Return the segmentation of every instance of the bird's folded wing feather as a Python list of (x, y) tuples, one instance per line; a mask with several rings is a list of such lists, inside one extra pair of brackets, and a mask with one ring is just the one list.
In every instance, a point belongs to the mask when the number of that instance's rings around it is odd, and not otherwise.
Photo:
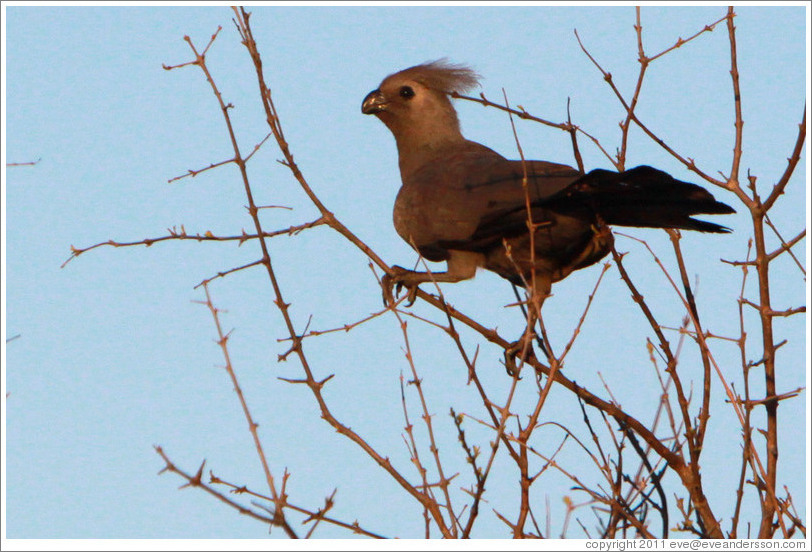
[(489, 160), (470, 167), (466, 176), (462, 179), (469, 216), (476, 220), (475, 229), (467, 239), (441, 242), (442, 246), (451, 249), (485, 251), (495, 246), (500, 246), (503, 239), (518, 236), (528, 231), (528, 205), (534, 224), (550, 223), (550, 213), (545, 205), (546, 201), (559, 194), (581, 175), (578, 171), (566, 165), (540, 161), (510, 161), (502, 158), (497, 160)]

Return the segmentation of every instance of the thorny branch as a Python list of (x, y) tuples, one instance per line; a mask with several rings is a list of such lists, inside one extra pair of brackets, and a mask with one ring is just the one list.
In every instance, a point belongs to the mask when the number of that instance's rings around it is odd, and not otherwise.
[[(315, 378), (301, 341), (297, 339), (297, 334), (289, 313), (289, 304), (284, 301), (279, 283), (273, 270), (264, 240), (259, 240), (263, 247), (263, 255), (276, 299), (275, 302), (281, 313), (289, 335), (294, 341), (294, 349), (305, 374), (305, 380), (319, 406), (323, 418), (341, 434), (349, 438), (359, 446), (399, 483), (401, 487), (421, 503), (430, 513), (438, 528), (445, 537), (450, 537), (451, 533), (436, 501), (432, 500), (427, 489), (421, 490), (411, 484), (392, 464), (387, 457), (383, 456), (370, 446), (367, 441), (335, 417), (328, 406), (322, 392), (322, 384)], [(253, 60), (263, 106), (266, 114), (267, 122), (285, 158), (285, 163), (310, 199), (319, 210), (329, 226), (343, 235), (358, 246), (374, 261), (381, 267), (388, 269), (387, 265), (374, 254), (371, 249), (341, 224), (315, 195), (294, 161), (280, 124), (278, 115), (264, 78), (262, 61), (249, 22), (250, 14), (243, 9), (234, 8), (236, 24), (243, 43)], [(249, 202), (253, 205), (249, 183), (246, 174), (244, 180)], [(257, 227), (257, 234), (261, 233), (261, 227), (255, 211), (250, 211)]]
[[(272, 476), (252, 417), (233, 370), (217, 312), (209, 297), (208, 282), (247, 268), (264, 266), (282, 319), (291, 347), (280, 359), (296, 356), (304, 377), (279, 379), (308, 386), (324, 420), (368, 455), (422, 507), (427, 537), (433, 527), (444, 537), (470, 537), (486, 496), (486, 483), (501, 451), (515, 464), (519, 475), (520, 500), (516, 522), (494, 510), (516, 537), (542, 536), (533, 508), (532, 485), (551, 467), (568, 477), (590, 500), (578, 506), (568, 500), (562, 537), (572, 515), (580, 506), (595, 505), (603, 512), (601, 535), (654, 537), (646, 516), (652, 507), (663, 520), (662, 536), (668, 536), (668, 506), (662, 482), (667, 470), (677, 474), (690, 500), (674, 499), (683, 517), (678, 528), (703, 537), (723, 537), (719, 522), (706, 497), (700, 474), (702, 449), (710, 428), (712, 369), (716, 374), (742, 427), (742, 461), (730, 536), (736, 537), (748, 474), (763, 506), (759, 537), (772, 537), (779, 527), (785, 537), (806, 529), (794, 511), (788, 489), (785, 499), (777, 496), (777, 405), (802, 391), (776, 392), (775, 352), (783, 343), (774, 343), (772, 318), (805, 312), (804, 306), (775, 311), (769, 293), (769, 263), (788, 251), (804, 271), (791, 249), (805, 238), (805, 229), (786, 242), (766, 215), (789, 185), (802, 153), (806, 134), (806, 109), (785, 171), (762, 201), (757, 192), (756, 178), (748, 172), (748, 187), (739, 183), (744, 137), (733, 8), (722, 17), (653, 56), (645, 53), (642, 18), (638, 8), (634, 25), (640, 69), (632, 94), (626, 97), (576, 34), (577, 42), (611, 88), (624, 110), (619, 148), (613, 157), (598, 139), (572, 122), (568, 106), (565, 124), (532, 115), (520, 106), (499, 105), (485, 97), (453, 96), (570, 133), (578, 169), (584, 170), (576, 136), (583, 136), (620, 170), (625, 168), (629, 134), (632, 123), (696, 175), (735, 194), (752, 215), (755, 258), (728, 262), (744, 271), (739, 302), (740, 336), (732, 340), (740, 349), (745, 394), (741, 398), (723, 376), (706, 341), (715, 336), (700, 325), (700, 311), (681, 251), (678, 232), (670, 231), (682, 292), (650, 249), (687, 311), (676, 352), (623, 264), (623, 255), (613, 250), (614, 263), (654, 332), (657, 344), (649, 342), (649, 352), (663, 392), (653, 424), (647, 424), (623, 409), (606, 386), (610, 401), (580, 385), (562, 371), (564, 359), (570, 353), (609, 264), (605, 264), (572, 335), (560, 356), (550, 351), (545, 364), (524, 350), (520, 363), (533, 368), (529, 383), (537, 393), (528, 411), (521, 417), (516, 396), (522, 388), (517, 370), (502, 400), (496, 400), (480, 379), (477, 364), (481, 346), (471, 357), (456, 326), (508, 352), (514, 344), (448, 303), (435, 282), (437, 296), (419, 289), (416, 296), (447, 319), (440, 323), (393, 305), (335, 329), (298, 331), (273, 267), (267, 240), (277, 236), (292, 236), (317, 226), (328, 226), (357, 247), (375, 266), (390, 274), (390, 267), (330, 211), (312, 189), (295, 162), (264, 75), (263, 65), (246, 10), (234, 7), (234, 23), (255, 68), (259, 92), (269, 131), (247, 156), (240, 151), (228, 111), (232, 106), (224, 101), (206, 63), (206, 55), (222, 29), (214, 33), (202, 52), (185, 36), (195, 59), (164, 69), (170, 70), (193, 66), (202, 70), (223, 114), (234, 156), (173, 178), (171, 182), (234, 163), (238, 167), (254, 231), (219, 237), (209, 232), (188, 234), (184, 227), (170, 229), (167, 236), (124, 242), (109, 240), (84, 248), (72, 248), (69, 260), (99, 247), (149, 246), (166, 241), (257, 242), (261, 259), (221, 272), (201, 283), (215, 321), (226, 364), (257, 450), (271, 495), (265, 496), (210, 476), (212, 481), (271, 504), (270, 517), (236, 502), (202, 481), (203, 465), (194, 476), (176, 468), (159, 446), (155, 448), (169, 470), (242, 513), (270, 525), (281, 526), (289, 537), (297, 537), (284, 514), (287, 509), (307, 516), (309, 538), (320, 523), (329, 523), (371, 538), (380, 535), (326, 515), (334, 506), (335, 492), (325, 499), (324, 507), (313, 511), (290, 504), (286, 493), (287, 471), (279, 484)], [(405, 388), (416, 391), (438, 480), (429, 479), (403, 396), (407, 450), (420, 475), (420, 483), (412, 483), (391, 460), (333, 414), (322, 391), (333, 375), (318, 379), (304, 348), (304, 339), (356, 327), (391, 314), (400, 324), (412, 377)], [(649, 64), (716, 28), (723, 21), (727, 22), (734, 101), (735, 134), (730, 175), (719, 181), (667, 145), (636, 114)], [(489, 421), (451, 411), (463, 454), (472, 468), (473, 485), (465, 491), (472, 500), (460, 509), (449, 484), (459, 475), (445, 476), (429, 406), (413, 359), (404, 314), (442, 330), (455, 343), (466, 370), (467, 381), (475, 387)], [(246, 163), (272, 136), (287, 167), (320, 215), (317, 219), (284, 229), (265, 231), (259, 217), (260, 206), (255, 203)], [(579, 401), (595, 453), (566, 426), (564, 439), (552, 455), (539, 450), (531, 439), (544, 424), (541, 408), (554, 387), (565, 389)], [(691, 405), (693, 388), (679, 368), (678, 359), (683, 336), (689, 336), (697, 343), (703, 366), (701, 405), (695, 418)], [(587, 453), (608, 487), (586, 483), (583, 475), (569, 470), (556, 460), (559, 451), (571, 440)], [(756, 363), (748, 359), (743, 308), (753, 306), (760, 317), (763, 355)], [(464, 416), (475, 420), (492, 433), (487, 455), (461, 430)], [(751, 398), (750, 371), (764, 369), (766, 393), (763, 398)], [(757, 271), (759, 300), (746, 299), (744, 282), (751, 266)], [(600, 431), (592, 426), (583, 404), (598, 409), (606, 427)], [(764, 222), (777, 234), (782, 246), (768, 252), (764, 232)], [(751, 412), (758, 407), (767, 411), (767, 430), (754, 427)], [(656, 434), (661, 411), (667, 414), (672, 436), (663, 438)], [(755, 428), (766, 436), (766, 467), (752, 435)], [(661, 377), (657, 357), (664, 359), (667, 382)], [(623, 454), (628, 443), (632, 446), (631, 463)], [(676, 395), (676, 412), (671, 412), (670, 394)], [(541, 468), (530, 467), (533, 459), (543, 461)]]

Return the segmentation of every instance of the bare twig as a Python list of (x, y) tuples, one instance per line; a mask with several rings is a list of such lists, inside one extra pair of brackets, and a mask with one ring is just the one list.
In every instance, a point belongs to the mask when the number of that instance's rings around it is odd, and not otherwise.
[(12, 162), (6, 163), (5, 167), (14, 167), (29, 166), (33, 166), (37, 164), (41, 161), (41, 158), (38, 158), (38, 159), (34, 161), (22, 162)]

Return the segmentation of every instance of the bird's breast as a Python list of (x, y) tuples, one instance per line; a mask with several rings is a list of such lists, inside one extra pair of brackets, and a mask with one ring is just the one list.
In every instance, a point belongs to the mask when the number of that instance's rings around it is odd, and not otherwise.
[(469, 238), (475, 229), (478, 221), (465, 213), (465, 191), (446, 186), (416, 183), (405, 183), (400, 189), (394, 206), (393, 219), (396, 231), (406, 242), (418, 249), (429, 246), (435, 246), (437, 242), (463, 240)]

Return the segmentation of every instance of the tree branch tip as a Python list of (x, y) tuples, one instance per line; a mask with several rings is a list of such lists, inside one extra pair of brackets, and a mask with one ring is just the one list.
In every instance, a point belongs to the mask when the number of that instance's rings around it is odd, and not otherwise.
[[(277, 379), (291, 384), (308, 384), (308, 380), (304, 379), (298, 379), (286, 378), (278, 375)], [(281, 359), (279, 360), (283, 360), (285, 359)], [(282, 356), (281, 354), (280, 357)]]
[(335, 374), (330, 374), (330, 375), (321, 380), (317, 382), (318, 387), (320, 388), (335, 376)]

